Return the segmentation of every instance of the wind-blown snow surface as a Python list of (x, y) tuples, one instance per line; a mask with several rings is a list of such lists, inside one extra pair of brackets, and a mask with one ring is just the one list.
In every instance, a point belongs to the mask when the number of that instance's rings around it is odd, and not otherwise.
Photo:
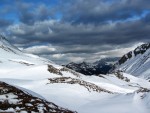
[(8, 43), (1, 43), (0, 48), (0, 81), (2, 81), (19, 88), (24, 88), (36, 93), (36, 96), (45, 98), (47, 101), (52, 102), (59, 106), (66, 108), (70, 110), (79, 112), (80, 113), (131, 113), (135, 112), (140, 113), (149, 113), (150, 109), (150, 91), (147, 89), (150, 88), (150, 82), (144, 79), (135, 77), (131, 75), (123, 73), (122, 75), (113, 74), (96, 76), (85, 76), (63, 67), (55, 64), (49, 60), (45, 59), (32, 55), (27, 54), (20, 51), (13, 47)]

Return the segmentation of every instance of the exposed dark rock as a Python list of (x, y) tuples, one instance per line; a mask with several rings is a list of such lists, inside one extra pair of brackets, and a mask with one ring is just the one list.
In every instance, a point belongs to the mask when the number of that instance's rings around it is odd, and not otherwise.
[(64, 71), (69, 72), (78, 77), (80, 77), (80, 74), (68, 68), (64, 67), (60, 69), (60, 71)]
[(23, 64), (27, 66), (31, 66), (35, 64), (33, 64), (21, 61), (19, 61), (9, 60), (9, 61), (17, 63)]
[(118, 71), (114, 73), (117, 78), (118, 76), (118, 78), (127, 82), (130, 82), (130, 79), (126, 77), (124, 77), (122, 72), (120, 71)]
[(142, 54), (146, 52), (146, 50), (150, 48), (150, 43), (146, 43), (148, 44), (143, 44), (135, 49), (134, 52), (135, 56), (139, 55), (137, 54)]
[(112, 93), (114, 92), (109, 91), (98, 86), (92, 83), (88, 82), (82, 80), (69, 77), (59, 77), (55, 78), (50, 78), (49, 80), (51, 84), (54, 83), (61, 83), (74, 84), (78, 84), (84, 87), (85, 87), (90, 93), (92, 89), (92, 91), (101, 92), (105, 92), (113, 94)]
[[(126, 64), (126, 67), (121, 69), (118, 69), (122, 66), (120, 65), (125, 66), (122, 64), (124, 64), (131, 59), (135, 59), (134, 58), (136, 59), (136, 56), (139, 55), (144, 54), (150, 47), (150, 43), (145, 43), (147, 44), (141, 44), (143, 45), (139, 46), (134, 50), (129, 52), (121, 57), (118, 61), (118, 62), (115, 63), (110, 70), (109, 73), (113, 73), (118, 70), (124, 71), (125, 72), (128, 67), (128, 64)], [(149, 57), (150, 53), (146, 54), (142, 57), (144, 58), (138, 61), (140, 62), (135, 63), (138, 65), (139, 68), (143, 63), (144, 65), (144, 61), (146, 61)], [(135, 69), (134, 70), (134, 71), (138, 71), (138, 68), (137, 68)]]
[(141, 93), (146, 92), (150, 92), (150, 89), (144, 88), (141, 87), (138, 91), (137, 89), (137, 93), (143, 92)]
[(146, 50), (150, 48), (150, 43), (146, 43), (148, 44), (142, 44), (142, 45), (137, 47), (134, 51), (131, 51), (124, 55), (122, 55), (124, 56), (120, 58), (118, 62), (119, 62), (119, 66), (120, 65), (124, 63), (129, 59), (133, 57), (133, 55), (136, 56), (139, 54), (143, 54), (147, 51)]
[(125, 55), (124, 54), (122, 58), (121, 56), (121, 60), (120, 58), (119, 61), (118, 61), (120, 66), (122, 64), (125, 62), (129, 59), (132, 58), (132, 51), (131, 51), (129, 52)]
[(81, 62), (83, 63), (76, 63), (72, 62), (66, 65), (64, 65), (64, 66), (77, 72), (81, 73), (85, 75), (96, 75), (103, 74), (107, 74), (112, 67), (113, 65), (112, 61), (113, 62), (114, 62), (118, 60), (120, 58), (115, 57), (117, 58), (105, 58), (100, 60), (93, 63)]
[(57, 75), (62, 75), (61, 71), (60, 70), (56, 68), (51, 65), (48, 65), (48, 70), (50, 73), (59, 74)]
[[(13, 113), (14, 112), (20, 112), (25, 111), (29, 113), (34, 112), (41, 113), (39, 112), (46, 113), (73, 113), (73, 112), (66, 109), (60, 107), (51, 102), (49, 102), (40, 98), (36, 97), (35, 97), (27, 92), (23, 91), (22, 90), (15, 87), (7, 84), (3, 82), (0, 82), (0, 96), (4, 98), (0, 98), (0, 112), (4, 112), (8, 110), (9, 109), (11, 109)], [(10, 110), (9, 112), (11, 112)]]

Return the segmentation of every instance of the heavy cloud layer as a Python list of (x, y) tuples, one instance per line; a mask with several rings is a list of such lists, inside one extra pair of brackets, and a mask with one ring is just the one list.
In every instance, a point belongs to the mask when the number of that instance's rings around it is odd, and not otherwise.
[(146, 0), (133, 0), (135, 1), (127, 0), (50, 0), (52, 1), (45, 0), (42, 2), (38, 0), (36, 1), (22, 1), (16, 0), (10, 4), (6, 1), (1, 1), (5, 10), (0, 12), (0, 15), (6, 15), (0, 18), (0, 31), (13, 43), (19, 47), (24, 49), (24, 51), (32, 53), (46, 57), (56, 61), (56, 62), (61, 63), (69, 62), (71, 61), (96, 60), (104, 56), (120, 56), (131, 49), (136, 45), (142, 42), (148, 42), (150, 38), (149, 32), (150, 30), (150, 1)]

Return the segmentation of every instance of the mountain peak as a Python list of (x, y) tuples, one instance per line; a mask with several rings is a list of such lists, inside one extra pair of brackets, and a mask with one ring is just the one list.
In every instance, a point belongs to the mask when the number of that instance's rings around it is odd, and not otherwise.
[(150, 43), (145, 43), (141, 45), (136, 48), (132, 51), (131, 51), (126, 54), (122, 56), (118, 62), (119, 66), (120, 65), (126, 62), (127, 60), (132, 58), (135, 57), (140, 54), (144, 54), (150, 47)]
[(121, 57), (121, 59), (117, 62), (119, 63), (116, 63), (113, 70), (120, 70), (127, 73), (131, 74), (135, 76), (140, 76), (144, 78), (149, 79), (150, 75), (149, 77), (150, 68), (149, 70), (150, 62), (150, 43), (147, 43), (143, 44), (139, 46), (134, 50), (129, 52)]
[(76, 63), (72, 62), (64, 66), (66, 67), (73, 70), (86, 75), (93, 75), (97, 74), (96, 75), (100, 74), (104, 74), (108, 73), (108, 72), (112, 67), (112, 65), (118, 60), (117, 56), (116, 58), (110, 58), (112, 57), (108, 58), (101, 59), (92, 63), (86, 62), (84, 61), (80, 63)]

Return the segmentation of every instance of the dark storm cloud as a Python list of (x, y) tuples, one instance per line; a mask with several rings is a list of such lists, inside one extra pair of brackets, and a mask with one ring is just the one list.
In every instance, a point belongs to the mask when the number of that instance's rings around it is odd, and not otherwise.
[[(98, 46), (107, 44), (112, 45), (118, 45), (135, 42), (138, 41), (143, 41), (148, 40), (150, 35), (149, 34), (150, 25), (147, 21), (147, 15), (146, 17), (139, 20), (130, 21), (124, 22), (117, 22), (104, 24), (100, 26), (98, 26), (91, 24), (86, 25), (84, 24), (74, 25), (70, 23), (66, 23), (54, 22), (48, 21), (35, 24), (31, 26), (25, 25), (23, 24), (19, 29), (19, 31), (17, 31), (18, 27), (13, 29), (14, 28), (10, 29), (11, 35), (15, 35), (17, 37), (22, 39), (26, 39), (26, 43), (35, 42), (42, 43), (48, 42), (54, 45), (60, 45), (64, 46), (69, 45), (93, 45)], [(24, 33), (20, 33), (21, 30)], [(22, 43), (25, 43), (23, 40)]]
[[(134, 16), (139, 16), (144, 12), (142, 11), (149, 10), (150, 8), (150, 1), (146, 0), (147, 1), (139, 0), (133, 0), (135, 1), (129, 0), (104, 0), (106, 1), (100, 0), (75, 0), (77, 1), (71, 0), (69, 3), (63, 4), (62, 9), (63, 12), (64, 10), (65, 15), (63, 15), (63, 20), (65, 21), (67, 20), (74, 23), (85, 23), (85, 24), (89, 23), (93, 23), (98, 24), (107, 21), (111, 21), (124, 20), (130, 18), (131, 18)], [(67, 11), (66, 9), (65, 7), (67, 7)]]
[(12, 24), (13, 22), (9, 20), (3, 19), (0, 18), (0, 26), (1, 28), (6, 27)]
[(21, 2), (17, 3), (17, 6), (19, 11), (18, 13), (20, 22), (27, 24), (31, 24), (30, 25), (34, 24), (34, 22), (38, 21), (42, 21), (48, 19), (49, 19), (49, 14), (50, 16), (49, 12), (50, 13), (48, 8), (43, 4), (41, 4), (37, 6), (35, 4), (23, 3), (22, 2), (20, 3)]
[[(13, 4), (15, 6), (9, 7), (12, 5), (7, 5), (6, 11), (0, 13), (10, 12), (14, 11), (16, 14), (8, 14), (8, 18), (0, 20), (0, 28), (12, 42), (22, 48), (25, 48), (25, 52), (26, 51), (40, 55), (59, 59), (60, 57), (62, 61), (71, 59), (82, 60), (88, 58), (98, 58), (98, 55), (103, 55), (95, 53), (116, 49), (122, 47), (129, 47), (136, 43), (141, 42), (145, 42), (149, 41), (150, 37), (149, 33), (150, 27), (150, 0), (87, 0), (59, 0), (52, 5), (49, 1), (45, 2), (38, 1), (30, 2), (16, 0)], [(7, 27), (4, 31), (2, 26)], [(92, 57), (92, 55), (97, 55), (97, 57)], [(107, 53), (112, 54), (111, 51)], [(41, 46), (45, 44), (47, 46)], [(11, 20), (15, 19), (14, 22)]]
[[(90, 45), (113, 44), (122, 44), (134, 41), (138, 39), (148, 39), (149, 37), (148, 31), (149, 25), (147, 21), (149, 20), (147, 16), (139, 20), (130, 21), (126, 21), (127, 19), (131, 18), (136, 15), (137, 16), (141, 16), (145, 10), (148, 10), (150, 5), (148, 1), (138, 0), (133, 1), (129, 0), (108, 0), (105, 2), (102, 0), (75, 0), (77, 1), (72, 0), (68, 1), (69, 0), (60, 0), (61, 5), (53, 9), (54, 12), (59, 10), (62, 14), (62, 20), (55, 22), (51, 24), (44, 22), (44, 21), (49, 19), (51, 15), (50, 10), (45, 4), (37, 4), (36, 6), (32, 3), (28, 3), (20, 2), (16, 3), (19, 11), (19, 19), (22, 24), (18, 27), (10, 30), (10, 36), (14, 36), (18, 39), (18, 43), (26, 43), (33, 42), (39, 43), (48, 42), (53, 44), (68, 45)], [(24, 32), (20, 34), (20, 31), (17, 31), (18, 29)], [(111, 19), (112, 23), (107, 21)], [(52, 33), (49, 33), (50, 29)], [(122, 19), (125, 21), (124, 23)]]

